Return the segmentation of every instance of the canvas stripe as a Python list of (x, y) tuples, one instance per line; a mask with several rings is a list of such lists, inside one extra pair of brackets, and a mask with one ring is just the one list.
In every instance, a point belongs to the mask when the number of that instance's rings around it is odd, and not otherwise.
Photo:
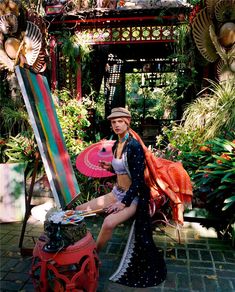
[(46, 141), (47, 147), (53, 167), (55, 177), (58, 182), (63, 196), (66, 202), (71, 199), (69, 189), (66, 178), (66, 175), (64, 170), (64, 166), (60, 158), (60, 154), (57, 145), (54, 134), (53, 134), (56, 130), (57, 126), (54, 122), (53, 115), (51, 114), (49, 105), (45, 107), (45, 100), (48, 96), (43, 96), (42, 89), (41, 85), (38, 82), (36, 76), (31, 74), (31, 78), (34, 86), (37, 97), (38, 97), (38, 101), (36, 105), (42, 125), (43, 125), (44, 131), (46, 137)]
[[(63, 174), (66, 179), (66, 183), (68, 186), (68, 192), (65, 192), (67, 195), (69, 191), (70, 194), (77, 194), (73, 181), (71, 174), (72, 176), (72, 167), (68, 153), (66, 150), (66, 147), (64, 142), (63, 137), (62, 131), (59, 125), (59, 123), (55, 110), (52, 106), (52, 99), (49, 95), (48, 93), (49, 93), (45, 87), (41, 76), (37, 76), (37, 78), (40, 88), (42, 92), (42, 95), (46, 110), (48, 111), (48, 114), (50, 118), (50, 122), (52, 131), (54, 138), (55, 143), (57, 146), (59, 154), (59, 158), (62, 164), (64, 169), (63, 168), (64, 173)], [(67, 196), (66, 197), (68, 200)]]
[(43, 144), (46, 144), (47, 146), (47, 158), (49, 159), (50, 165), (55, 171), (55, 166), (51, 160), (52, 154), (50, 154), (48, 157), (48, 153), (51, 153), (51, 150), (52, 149), (48, 148), (48, 138), (45, 134), (47, 133), (45, 126), (45, 124), (41, 115), (41, 113), (38, 107), (39, 103), (38, 94), (37, 96), (36, 89), (39, 86), (34, 86), (37, 85), (34, 81), (29, 71), (26, 71), (25, 81), (26, 83), (28, 80), (28, 90), (30, 87), (31, 92), (31, 96), (35, 99), (31, 99), (31, 101), (33, 100), (34, 102), (32, 108), (33, 113), (36, 118), (37, 115), (37, 126), (40, 130), (40, 136), (43, 142)]
[[(44, 149), (46, 144), (47, 148), (47, 158), (49, 158), (50, 165), (53, 169), (54, 170), (53, 174), (54, 174), (56, 167), (51, 158), (52, 158), (51, 148), (49, 148), (48, 142), (50, 138), (47, 134), (46, 121), (48, 120), (46, 115), (46, 111), (44, 111), (45, 115), (46, 116), (42, 117), (42, 112), (44, 112), (40, 110), (39, 105), (40, 104), (37, 92), (38, 89), (39, 91), (39, 88), (34, 79), (34, 76), (28, 71), (24, 72), (26, 73), (27, 80), (29, 81), (29, 85), (31, 90), (32, 96), (34, 99), (34, 105), (33, 107), (34, 115), (38, 114), (37, 115), (38, 118), (37, 127), (40, 123), (40, 138), (42, 139), (44, 147)], [(55, 175), (54, 178), (55, 179), (56, 179)]]
[[(74, 184), (74, 181), (76, 181), (76, 178), (73, 169), (68, 152), (67, 151), (65, 143), (63, 139), (63, 134), (60, 126), (58, 127), (59, 133), (58, 141), (60, 141), (60, 145), (59, 149), (61, 150), (63, 155), (61, 156), (66, 166), (66, 170), (68, 178), (68, 182), (70, 186), (71, 191), (75, 196), (79, 192), (79, 188), (77, 184)], [(44, 82), (43, 84), (46, 91), (47, 92), (49, 93), (50, 91), (48, 84), (49, 83)], [(56, 119), (57, 117), (57, 115), (54, 108), (51, 109), (54, 110), (55, 114)], [(53, 102), (51, 97), (51, 102)], [(59, 124), (59, 121), (58, 122)]]
[(49, 87), (46, 78), (39, 74), (35, 74), (26, 69), (20, 68), (21, 74), (23, 76), (23, 80), (25, 84), (25, 88), (30, 104), (30, 109), (34, 118), (34, 123), (37, 127), (37, 135), (42, 146), (40, 152), (42, 152), (50, 171), (50, 175), (53, 181), (52, 191), (56, 188), (55, 195), (59, 197), (54, 199), (58, 202), (58, 198), (62, 208), (66, 207), (72, 201), (77, 197), (80, 192), (79, 188), (65, 144), (60, 126), (54, 106)]
[[(51, 130), (48, 126), (49, 124), (50, 118), (44, 106), (40, 99), (40, 92), (41, 90), (39, 85), (37, 82), (35, 74), (33, 74), (29, 71), (27, 69), (26, 73), (26, 77), (28, 78), (30, 85), (31, 91), (33, 94), (34, 99), (35, 103), (34, 105), (37, 112), (40, 123), (44, 137), (41, 136), (41, 138), (44, 138), (43, 141), (44, 148), (47, 154), (47, 158), (49, 158), (50, 164), (50, 169), (52, 172), (52, 177), (54, 181), (61, 199), (63, 199), (62, 203), (62, 207), (64, 207), (67, 201), (66, 202), (66, 197), (64, 193), (64, 188), (63, 184), (64, 176), (62, 175), (63, 165), (61, 165), (60, 160), (56, 161), (53, 159), (53, 155), (55, 155), (57, 151), (53, 144), (54, 140), (53, 134), (52, 136), (51, 134)], [(58, 170), (61, 169), (61, 173), (60, 177), (58, 174)], [(62, 176), (62, 180), (61, 182), (61, 178)]]
[(53, 195), (57, 205), (60, 209), (64, 204), (64, 199), (62, 203), (59, 195), (57, 192), (58, 188), (56, 188), (55, 184), (52, 178), (52, 174), (50, 170), (49, 160), (46, 156), (47, 154), (44, 150), (43, 142), (42, 142), (40, 130), (38, 126), (40, 124), (37, 119), (37, 115), (34, 115), (36, 111), (34, 103), (34, 101), (32, 101), (33, 95), (33, 93), (30, 88), (30, 83), (28, 79), (27, 80), (26, 72), (21, 68), (18, 66), (16, 66), (16, 74), (22, 93), (24, 100), (30, 119), (31, 124), (33, 128), (37, 142), (43, 162), (48, 178)]
[(60, 154), (60, 159), (61, 159), (65, 169), (65, 173), (69, 187), (70, 193), (69, 201), (66, 202), (71, 202), (71, 195), (73, 200), (80, 192), (79, 186), (78, 186), (77, 182), (70, 159), (69, 155), (66, 148), (65, 142), (63, 136), (62, 130), (59, 123), (53, 101), (50, 93), (50, 89), (47, 82), (46, 78), (38, 74), (37, 77), (40, 82), (43, 92), (44, 97), (48, 96), (46, 100), (49, 106), (52, 113), (53, 120), (55, 121), (55, 129), (53, 126), (53, 133), (57, 133), (56, 134), (55, 140), (58, 145), (58, 147)]

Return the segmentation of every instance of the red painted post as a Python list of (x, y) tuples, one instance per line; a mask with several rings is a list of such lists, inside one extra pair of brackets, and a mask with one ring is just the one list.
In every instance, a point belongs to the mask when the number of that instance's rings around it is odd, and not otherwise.
[(57, 45), (56, 38), (53, 36), (51, 36), (50, 41), (50, 47), (51, 65), (51, 90), (52, 92), (56, 89), (57, 85), (57, 76), (56, 72), (57, 68), (56, 63), (56, 49)]
[(82, 75), (81, 66), (81, 62), (80, 55), (77, 60), (78, 64), (77, 77), (77, 100), (80, 102), (82, 102)]

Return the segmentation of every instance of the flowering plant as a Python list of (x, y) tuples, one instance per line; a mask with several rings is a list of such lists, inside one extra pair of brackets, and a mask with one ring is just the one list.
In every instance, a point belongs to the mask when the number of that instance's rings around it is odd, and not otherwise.
[[(35, 161), (36, 153), (39, 151), (37, 145), (35, 141), (34, 135), (29, 132), (22, 132), (15, 136), (16, 137), (10, 136), (9, 138), (5, 145), (4, 153), (6, 157), (6, 162), (11, 163), (13, 163), (24, 162), (26, 166), (25, 172), (25, 176), (27, 180), (32, 175), (35, 165)], [(42, 162), (40, 159), (39, 163), (37, 171), (38, 171), (38, 174), (42, 174), (44, 171), (43, 164), (42, 166)]]
[(204, 158), (204, 164), (199, 167), (196, 171), (193, 179), (195, 186), (195, 193), (197, 194), (204, 193), (205, 195), (207, 208), (211, 211), (218, 216), (219, 214), (224, 215), (232, 214), (235, 206), (235, 140), (230, 141), (224, 138), (216, 138), (212, 140), (205, 143), (204, 145), (200, 146), (199, 150)]
[(234, 207), (235, 209), (235, 139), (234, 132), (225, 132), (222, 136), (214, 138), (203, 143), (196, 139), (196, 135), (189, 135), (184, 139), (187, 133), (182, 132), (181, 136), (180, 134), (176, 140), (177, 135), (171, 131), (172, 137), (166, 130), (168, 140), (168, 144), (163, 149), (160, 147), (154, 151), (156, 156), (175, 161), (180, 160), (183, 164), (190, 177), (193, 184), (193, 208), (206, 209), (210, 217), (221, 218), (220, 223), (217, 230), (223, 237), (229, 234), (235, 218)]

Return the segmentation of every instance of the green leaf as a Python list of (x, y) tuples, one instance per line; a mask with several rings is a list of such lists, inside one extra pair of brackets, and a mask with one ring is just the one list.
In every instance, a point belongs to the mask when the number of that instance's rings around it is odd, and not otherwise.
[(230, 197), (226, 199), (225, 199), (224, 203), (226, 203), (235, 202), (235, 196), (231, 196), (233, 197)]
[(229, 187), (230, 186), (222, 185), (218, 187), (219, 190), (223, 190), (229, 188)]
[[(234, 172), (230, 172), (228, 173), (221, 179), (221, 183), (226, 182), (224, 181), (229, 181), (228, 177), (229, 179), (229, 175), (230, 177), (233, 173)], [(233, 181), (233, 180), (232, 179), (232, 181)]]
[(221, 183), (227, 182), (225, 183), (234, 183), (235, 185), (235, 179), (233, 178), (229, 179), (231, 178), (225, 178), (227, 179), (223, 179), (222, 178)]
[(226, 172), (230, 172), (231, 170), (232, 169), (226, 170), (225, 168), (225, 170), (211, 171), (211, 174), (224, 174)]
[(229, 208), (235, 203), (233, 202), (226, 204), (222, 209), (222, 211), (225, 211)]

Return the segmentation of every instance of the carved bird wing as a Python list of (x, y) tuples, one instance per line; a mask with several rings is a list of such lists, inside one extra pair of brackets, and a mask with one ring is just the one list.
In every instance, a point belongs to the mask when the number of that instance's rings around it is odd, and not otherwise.
[(194, 40), (197, 47), (200, 52), (205, 59), (210, 62), (214, 62), (218, 59), (218, 55), (216, 51), (215, 47), (211, 39), (209, 31), (209, 28), (212, 23), (212, 22), (207, 13), (207, 11), (206, 7), (200, 11), (196, 16), (192, 24), (192, 31)]
[(27, 21), (27, 25), (24, 38), (24, 54), (28, 65), (32, 66), (38, 58), (42, 43), (42, 34), (38, 26), (35, 24), (29, 21)]
[(214, 13), (217, 21), (223, 23), (227, 21), (234, 21), (235, 19), (235, 0), (220, 0), (215, 4), (215, 8)]
[(223, 48), (220, 44), (218, 40), (218, 38), (215, 32), (214, 25), (211, 24), (209, 27), (209, 31), (210, 37), (212, 41), (212, 42), (214, 45), (217, 53), (224, 62), (227, 62), (227, 56), (225, 48)]
[(211, 19), (212, 17), (213, 19), (214, 14), (215, 6), (218, 1), (219, 3), (219, 0), (207, 0), (206, 3), (206, 8), (208, 13)]

